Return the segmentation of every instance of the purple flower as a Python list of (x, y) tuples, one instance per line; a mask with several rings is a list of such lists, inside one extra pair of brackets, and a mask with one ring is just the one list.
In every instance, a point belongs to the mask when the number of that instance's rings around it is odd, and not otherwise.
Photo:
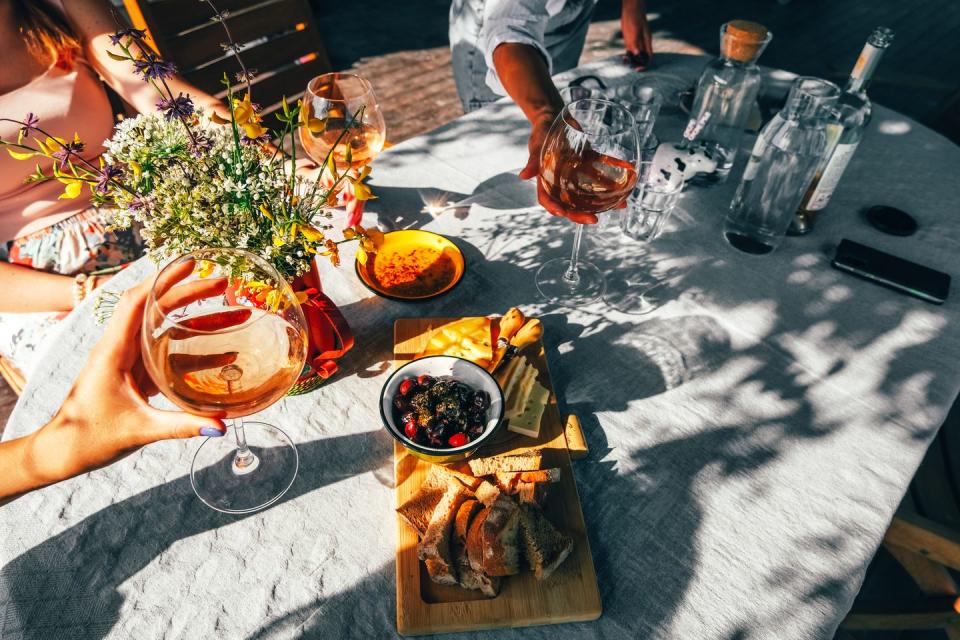
[(176, 68), (172, 63), (156, 58), (147, 59), (141, 58), (133, 61), (135, 72), (139, 73), (143, 76), (145, 80), (164, 80), (173, 76), (176, 72)]
[(197, 132), (194, 134), (194, 138), (188, 145), (188, 150), (193, 156), (198, 158), (213, 148), (214, 143), (212, 139), (201, 133)]
[(67, 142), (61, 145), (58, 145), (58, 149), (52, 152), (51, 156), (59, 161), (59, 168), (62, 172), (66, 169), (71, 155), (78, 154), (84, 150), (85, 144), (79, 141), (72, 142)]
[(250, 69), (245, 71), (243, 70), (236, 72), (235, 76), (236, 82), (241, 83), (248, 83), (252, 82), (255, 78), (257, 73), (257, 69)]
[(33, 129), (34, 131), (39, 123), (39, 118), (34, 113), (30, 112), (24, 119), (20, 130), (21, 136), (28, 136)]
[(110, 36), (111, 43), (115, 46), (120, 44), (121, 40), (125, 38), (131, 37), (137, 40), (145, 39), (146, 31), (132, 28), (128, 28), (119, 31)]
[(164, 113), (166, 121), (170, 121), (176, 118), (184, 118), (194, 114), (194, 105), (190, 99), (181, 92), (178, 97), (169, 99), (161, 99), (157, 104), (157, 108)]
[(127, 204), (127, 209), (134, 212), (144, 210), (148, 210), (151, 204), (150, 200), (147, 196), (137, 195)]
[(262, 145), (270, 142), (270, 138), (269, 134), (265, 134), (256, 138), (251, 138), (244, 135), (240, 137), (240, 143), (243, 145)]
[(115, 165), (105, 164), (99, 173), (97, 182), (94, 188), (97, 193), (103, 194), (109, 192), (109, 183), (113, 180), (117, 179), (123, 175), (123, 170)]

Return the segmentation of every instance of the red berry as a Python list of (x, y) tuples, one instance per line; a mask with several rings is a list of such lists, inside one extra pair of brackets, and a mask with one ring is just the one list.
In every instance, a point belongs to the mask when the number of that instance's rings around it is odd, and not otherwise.
[(400, 383), (399, 388), (399, 393), (405, 397), (413, 388), (416, 383), (415, 379), (405, 379)]
[(463, 432), (459, 432), (452, 435), (448, 440), (448, 444), (452, 447), (459, 447), (465, 445), (468, 441), (467, 437)]
[(418, 427), (415, 420), (410, 420), (405, 423), (404, 428), (404, 432), (408, 438), (413, 439), (417, 436)]
[(421, 374), (416, 379), (418, 384), (422, 386), (426, 386), (430, 384), (433, 380), (432, 376), (425, 374)]

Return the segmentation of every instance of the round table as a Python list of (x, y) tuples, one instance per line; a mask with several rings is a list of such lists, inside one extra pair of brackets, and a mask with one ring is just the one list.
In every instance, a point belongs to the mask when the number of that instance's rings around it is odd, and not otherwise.
[[(395, 635), (392, 442), (380, 426), (375, 399), (390, 369), (393, 321), (399, 317), (491, 314), (515, 305), (543, 317), (550, 367), (563, 412), (577, 412), (585, 427), (591, 455), (574, 465), (605, 611), (597, 622), (471, 634), (462, 637), (585, 638), (829, 638), (851, 604), (869, 562), (922, 457), (960, 388), (960, 305), (956, 296), (938, 307), (855, 279), (829, 268), (829, 248), (844, 236), (950, 273), (960, 252), (960, 148), (903, 116), (877, 106), (870, 130), (813, 235), (788, 239), (776, 253), (761, 257), (737, 253), (720, 238), (721, 219), (738, 180), (710, 189), (687, 189), (667, 232), (648, 248), (620, 240), (610, 228), (591, 229), (586, 253), (607, 271), (652, 269), (669, 283), (665, 304), (647, 317), (620, 314), (601, 303), (569, 310), (538, 302), (533, 282), (537, 265), (570, 249), (571, 225), (536, 210), (533, 185), (514, 178), (526, 159), (527, 124), (513, 103), (505, 100), (386, 151), (375, 163), (373, 185), (379, 199), (370, 203), (364, 222), (389, 228), (420, 227), (449, 235), (462, 247), (469, 267), (463, 283), (448, 295), (426, 304), (408, 304), (372, 297), (349, 268), (323, 268), (324, 287), (352, 323), (358, 341), (335, 380), (312, 394), (285, 399), (262, 414), (294, 437), (302, 459), (300, 473), (287, 497), (265, 512), (237, 518), (212, 512), (193, 495), (187, 475), (196, 440), (156, 443), (105, 469), (32, 493), (0, 509), (0, 638), (380, 638)], [(99, 333), (85, 305), (70, 316), (63, 338), (28, 385), (7, 427), (7, 438), (30, 433), (56, 411)], [(921, 224), (909, 239), (883, 235), (862, 222), (860, 211), (876, 203), (909, 210)], [(655, 70), (693, 82), (704, 59), (661, 55)], [(563, 75), (559, 82), (590, 72), (616, 84), (633, 76), (615, 61), (602, 61)], [(656, 128), (661, 140), (678, 140), (684, 117), (665, 111)], [(153, 269), (143, 262), (119, 276), (110, 288), (127, 286)], [(423, 207), (462, 199), (465, 205), (433, 218)], [(768, 86), (788, 84), (789, 73), (768, 72)]]

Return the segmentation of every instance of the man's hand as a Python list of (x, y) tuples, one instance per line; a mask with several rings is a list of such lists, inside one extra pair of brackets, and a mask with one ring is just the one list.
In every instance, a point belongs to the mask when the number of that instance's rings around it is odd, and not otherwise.
[(522, 180), (526, 180), (539, 176), (540, 170), (540, 160), (542, 147), (550, 127), (558, 114), (550, 111), (544, 113), (533, 120), (531, 132), (528, 142), (529, 159), (525, 167), (520, 171), (519, 176)]
[(626, 51), (623, 61), (637, 71), (643, 71), (648, 67), (653, 56), (652, 36), (646, 15), (644, 0), (622, 0), (621, 27)]

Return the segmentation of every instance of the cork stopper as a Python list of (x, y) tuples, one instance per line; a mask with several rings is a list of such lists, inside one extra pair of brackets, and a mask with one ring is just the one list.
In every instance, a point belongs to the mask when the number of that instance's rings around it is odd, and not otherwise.
[(773, 35), (762, 25), (751, 21), (741, 20), (733, 20), (725, 24), (721, 30), (721, 54), (729, 59), (747, 63), (755, 61), (769, 42)]

